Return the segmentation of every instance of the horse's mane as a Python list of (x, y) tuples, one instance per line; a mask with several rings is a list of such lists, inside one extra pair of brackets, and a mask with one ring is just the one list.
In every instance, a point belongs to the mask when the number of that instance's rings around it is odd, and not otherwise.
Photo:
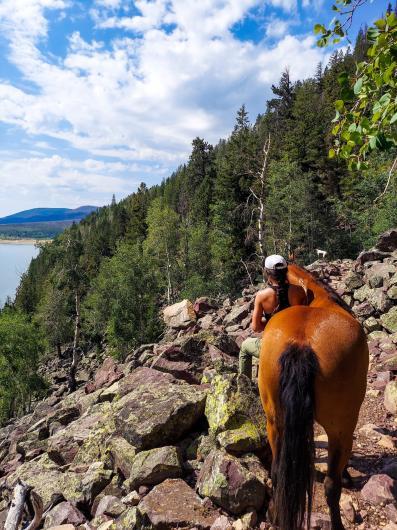
[[(296, 269), (297, 269), (297, 273), (302, 275), (303, 278), (307, 277), (321, 289), (324, 290), (324, 294), (335, 303), (341, 307), (350, 314), (355, 315), (350, 307), (336, 291), (324, 281), (320, 278), (316, 277), (312, 272), (307, 270), (307, 269), (297, 265), (295, 263), (291, 266)], [(310, 290), (310, 287), (307, 288)]]

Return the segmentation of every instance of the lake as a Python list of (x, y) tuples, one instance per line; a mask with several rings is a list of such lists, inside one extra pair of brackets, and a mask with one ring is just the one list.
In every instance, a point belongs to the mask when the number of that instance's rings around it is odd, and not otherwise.
[(0, 243), (0, 307), (2, 307), (8, 295), (14, 298), (16, 289), (19, 284), (21, 276), (27, 269), (32, 258), (38, 255), (38, 249), (32, 244), (4, 244)]

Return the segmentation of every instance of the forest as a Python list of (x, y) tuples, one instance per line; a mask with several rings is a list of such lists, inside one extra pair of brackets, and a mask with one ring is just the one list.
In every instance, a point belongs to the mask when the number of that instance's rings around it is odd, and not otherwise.
[(61, 356), (64, 345), (73, 343), (76, 351), (105, 347), (121, 359), (136, 346), (157, 340), (162, 334), (160, 307), (183, 298), (233, 296), (246, 284), (262, 282), (263, 259), (267, 254), (280, 253), (305, 265), (316, 259), (315, 248), (324, 249), (330, 258), (356, 257), (359, 251), (370, 246), (380, 232), (397, 225), (397, 193), (395, 180), (384, 192), (395, 149), (374, 151), (363, 166), (353, 171), (342, 157), (328, 157), (334, 143), (335, 101), (340, 98), (341, 80), (345, 74), (354, 75), (356, 63), (364, 59), (368, 49), (367, 30), (359, 32), (354, 46), (344, 51), (335, 51), (326, 65), (319, 64), (313, 78), (292, 82), (289, 70), (284, 71), (278, 83), (272, 86), (272, 97), (264, 105), (264, 112), (252, 119), (243, 103), (237, 113), (234, 127), (229, 137), (212, 146), (203, 138), (194, 138), (189, 159), (159, 185), (149, 188), (142, 182), (137, 191), (119, 202), (115, 200), (67, 229), (49, 244), (44, 244), (22, 279), (14, 302), (6, 306), (0, 315), (0, 332), (6, 342), (11, 319), (15, 319), (26, 332), (21, 334), (32, 352), (29, 367), (21, 361), (20, 377), (1, 367), (0, 422), (26, 407), (26, 394), (45, 392), (45, 384), (36, 377), (34, 368), (42, 351), (57, 351)]

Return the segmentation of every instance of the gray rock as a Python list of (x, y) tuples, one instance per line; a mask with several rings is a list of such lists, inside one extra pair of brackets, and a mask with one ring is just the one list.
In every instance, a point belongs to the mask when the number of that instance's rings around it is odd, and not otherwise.
[(187, 528), (191, 529), (196, 528), (200, 530), (209, 530), (219, 515), (217, 511), (205, 504), (195, 492), (181, 479), (168, 479), (156, 486), (144, 498), (138, 506), (138, 511), (141, 513), (143, 528), (149, 527), (155, 530), (172, 530), (176, 528)]
[(167, 446), (138, 453), (134, 459), (130, 472), (129, 489), (135, 489), (142, 485), (156, 485), (168, 478), (179, 478), (183, 474), (181, 454), (179, 448), (172, 446)]
[(397, 284), (393, 285), (388, 289), (387, 294), (388, 297), (393, 300), (397, 300)]
[(248, 466), (244, 466), (241, 460), (233, 456), (228, 454), (224, 451), (215, 449), (208, 455), (200, 472), (196, 486), (198, 491), (201, 496), (208, 497), (215, 503), (233, 514), (240, 514), (245, 512), (249, 507), (258, 510), (262, 508), (269, 493), (266, 483), (266, 473), (264, 468), (262, 478), (258, 473), (254, 473), (248, 469)]
[(114, 471), (122, 474), (124, 478), (129, 478), (132, 464), (136, 455), (136, 448), (127, 442), (124, 438), (119, 436), (111, 437), (107, 442), (107, 451), (109, 452), (113, 466)]
[(224, 325), (227, 326), (238, 324), (245, 318), (247, 317), (250, 311), (251, 305), (250, 303), (244, 303), (246, 304), (234, 306), (230, 312), (226, 316), (224, 319)]
[(203, 387), (184, 384), (176, 385), (171, 383), (161, 382), (149, 384), (144, 381), (136, 380), (135, 389), (115, 403), (115, 420), (118, 431), (128, 442), (139, 450), (150, 449), (163, 444), (176, 441), (192, 428), (203, 415), (207, 391)]
[(102, 515), (107, 515), (111, 517), (118, 517), (126, 510), (126, 506), (116, 497), (111, 495), (105, 495), (100, 501), (95, 512), (95, 517)]
[(103, 462), (95, 462), (90, 465), (82, 480), (81, 484), (81, 488), (85, 501), (90, 505), (92, 504), (95, 498), (110, 482), (112, 478), (112, 471), (105, 469)]
[(397, 492), (396, 481), (387, 475), (382, 474), (380, 475), (373, 475), (365, 485), (361, 491), (361, 495), (364, 500), (376, 505), (383, 503), (387, 504), (395, 501)]
[(373, 249), (369, 249), (371, 250), (361, 252), (357, 258), (357, 262), (362, 265), (370, 261), (380, 261), (385, 258), (389, 257), (391, 255), (387, 252), (383, 252), (375, 248)]
[(387, 384), (387, 385), (385, 389), (384, 398), (384, 405), (387, 411), (393, 414), (397, 414), (397, 381), (392, 381)]
[(373, 307), (369, 302), (365, 301), (355, 306), (352, 309), (355, 314), (359, 317), (367, 318), (372, 315), (375, 311)]
[(345, 278), (345, 284), (348, 291), (353, 291), (359, 288), (363, 285), (363, 280), (361, 276), (355, 272), (352, 271), (348, 273), (348, 274)]
[(48, 513), (45, 518), (44, 524), (44, 528), (47, 529), (51, 527), (68, 524), (71, 524), (77, 526), (85, 522), (85, 517), (74, 505), (69, 502), (64, 501), (57, 505), (53, 508)]
[(233, 452), (246, 452), (262, 448), (267, 443), (266, 424), (266, 418), (255, 386), (245, 375), (230, 374), (216, 375), (212, 381), (206, 404), (205, 413), (208, 421), (210, 433), (216, 437), (220, 445)]
[(373, 317), (369, 317), (369, 318), (365, 320), (363, 324), (366, 330), (370, 333), (381, 329), (381, 327), (378, 321)]
[(163, 310), (163, 316), (165, 324), (170, 327), (176, 329), (182, 329), (187, 327), (196, 322), (197, 316), (194, 310), (193, 305), (190, 301), (185, 299), (185, 300), (167, 307)]
[(394, 252), (397, 248), (397, 229), (393, 228), (383, 233), (379, 236), (376, 244), (376, 248), (382, 251), (387, 252)]
[(391, 333), (393, 333), (397, 332), (397, 306), (393, 306), (388, 312), (380, 316), (380, 321), (383, 327), (384, 328)]

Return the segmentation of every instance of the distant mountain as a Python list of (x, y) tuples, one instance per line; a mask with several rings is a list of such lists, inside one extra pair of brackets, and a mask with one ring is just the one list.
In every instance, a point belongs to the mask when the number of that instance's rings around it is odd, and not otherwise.
[(32, 223), (45, 223), (57, 221), (67, 221), (70, 223), (74, 221), (79, 221), (98, 209), (98, 207), (86, 205), (75, 209), (61, 208), (37, 208), (19, 212), (2, 218), (0, 218), (0, 225), (12, 225)]

